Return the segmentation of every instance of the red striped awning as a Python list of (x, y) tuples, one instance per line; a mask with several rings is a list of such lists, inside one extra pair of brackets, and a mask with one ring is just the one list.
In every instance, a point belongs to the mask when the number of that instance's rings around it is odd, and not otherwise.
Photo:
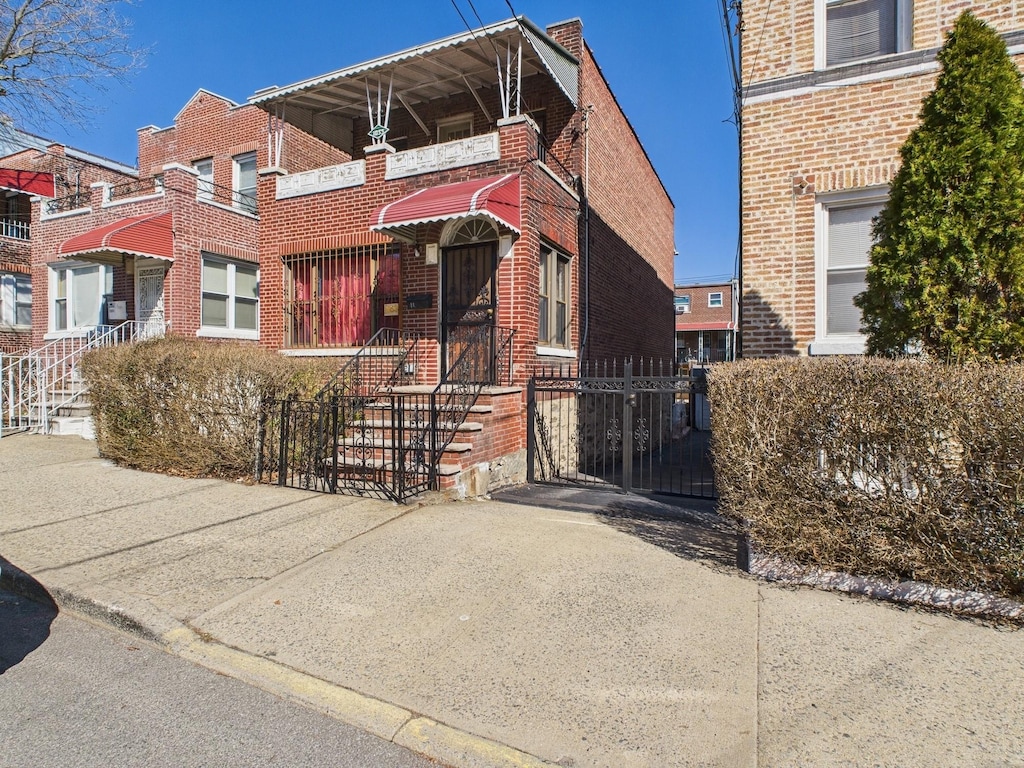
[(373, 215), (370, 228), (409, 241), (415, 242), (415, 229), (416, 225), (480, 215), (490, 218), (497, 224), (516, 233), (520, 233), (520, 174), (512, 174), (425, 188), (379, 208)]
[(27, 193), (51, 198), (55, 196), (53, 174), (41, 172), (0, 168), (0, 188)]
[(58, 248), (58, 255), (67, 258), (97, 254), (111, 253), (161, 259), (173, 261), (174, 243), (171, 212), (125, 218), (68, 239)]

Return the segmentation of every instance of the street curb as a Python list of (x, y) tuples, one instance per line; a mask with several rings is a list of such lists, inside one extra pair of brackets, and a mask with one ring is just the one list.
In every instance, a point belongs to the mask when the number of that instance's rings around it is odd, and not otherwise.
[(146, 640), (183, 659), (314, 709), (385, 740), (455, 768), (559, 768), (558, 764), (549, 762), (508, 746), (451, 727), (398, 706), (323, 680), (273, 661), (235, 649), (167, 617), (161, 617), (160, 624), (175, 623), (178, 627), (162, 632), (152, 629), (122, 606), (117, 594), (111, 593), (108, 601), (83, 596), (63, 587), (48, 589), (24, 571), (4, 561), (0, 565), (0, 587), (37, 602), (102, 622)]
[(169, 651), (196, 664), (307, 706), (409, 750), (457, 768), (558, 768), (558, 765), (496, 742), (445, 725), (398, 706), (323, 680), (273, 661), (224, 645), (189, 628), (183, 627), (164, 634), (159, 640)]

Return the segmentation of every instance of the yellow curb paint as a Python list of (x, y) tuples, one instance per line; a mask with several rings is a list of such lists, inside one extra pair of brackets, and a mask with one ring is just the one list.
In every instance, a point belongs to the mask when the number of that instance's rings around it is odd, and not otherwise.
[(409, 711), (291, 669), (264, 658), (255, 656), (212, 642), (203, 642), (191, 629), (179, 628), (168, 632), (163, 637), (164, 642), (178, 654), (203, 666), (255, 685), (260, 688), (302, 702), (381, 738), (392, 741), (398, 732), (413, 716)]
[(545, 761), (525, 753), (483, 738), (471, 735), (436, 722), (427, 718), (420, 717), (407, 722), (393, 740), (398, 745), (446, 763), (467, 768), (557, 768), (557, 764)]

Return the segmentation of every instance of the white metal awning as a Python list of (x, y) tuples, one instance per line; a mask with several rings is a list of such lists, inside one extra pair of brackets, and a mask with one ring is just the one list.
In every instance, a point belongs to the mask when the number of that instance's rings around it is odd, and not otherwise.
[(578, 105), (578, 60), (527, 18), (521, 16), (352, 66), (286, 86), (263, 89), (250, 98), (249, 102), (280, 116), (285, 120), (338, 146), (337, 138), (344, 135), (351, 119), (367, 117), (367, 87), (375, 93), (379, 83), (385, 91), (392, 89), (398, 102), (411, 107), (433, 100), (495, 87), (498, 81), (498, 59), (504, 64), (510, 50), (513, 56), (522, 43), (522, 78), (542, 73), (550, 76), (574, 106)]

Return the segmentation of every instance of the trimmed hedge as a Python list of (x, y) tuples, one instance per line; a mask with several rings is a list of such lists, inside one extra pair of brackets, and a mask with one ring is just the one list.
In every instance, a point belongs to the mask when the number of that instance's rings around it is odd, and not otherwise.
[(99, 454), (131, 468), (185, 475), (252, 479), (256, 460), (258, 411), (263, 399), (285, 397), (293, 393), (307, 397), (316, 392), (337, 369), (337, 360), (320, 358), (288, 358), (253, 345), (209, 342), (174, 336), (100, 349), (87, 354), (80, 365), (92, 406)]
[(923, 581), (950, 588), (991, 592), (1020, 600), (1024, 592), (1024, 365), (961, 366), (871, 358), (745, 360), (715, 367), (709, 379), (709, 399), (713, 413), (713, 458), (722, 511), (746, 525), (754, 548), (803, 564), (863, 575)]

